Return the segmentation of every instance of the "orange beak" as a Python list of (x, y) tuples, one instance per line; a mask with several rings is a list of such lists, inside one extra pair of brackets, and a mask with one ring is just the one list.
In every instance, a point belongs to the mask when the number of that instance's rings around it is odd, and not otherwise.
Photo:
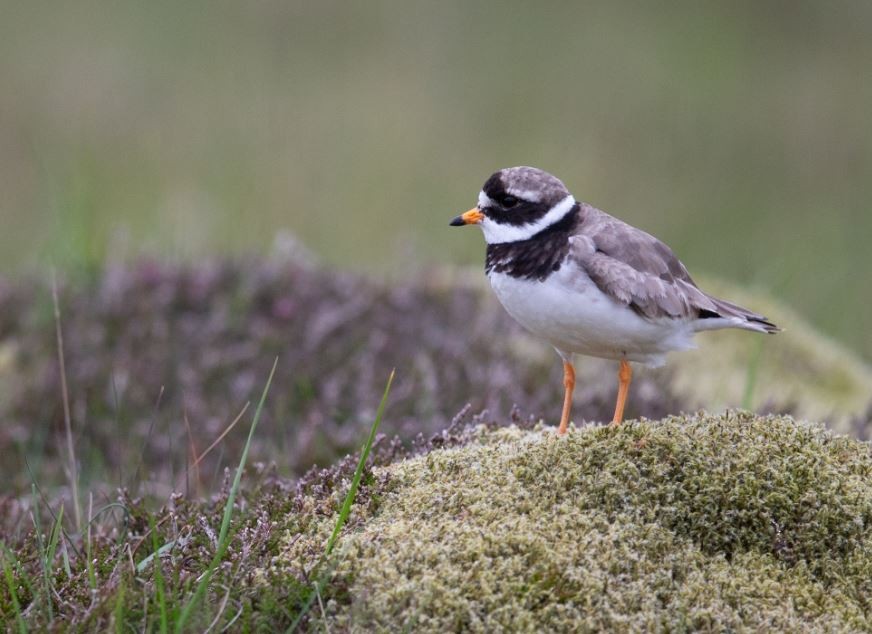
[(477, 224), (481, 223), (485, 215), (476, 207), (456, 217), (450, 222), (450, 226), (460, 226), (472, 224)]

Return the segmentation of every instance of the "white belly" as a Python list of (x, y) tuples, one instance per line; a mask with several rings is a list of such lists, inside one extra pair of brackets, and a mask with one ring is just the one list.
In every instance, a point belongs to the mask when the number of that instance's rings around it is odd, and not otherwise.
[(499, 300), (511, 316), (533, 334), (546, 340), (563, 353), (575, 353), (604, 358), (637, 361), (655, 366), (663, 364), (665, 352), (692, 348), (692, 329), (687, 322), (665, 319), (655, 321), (642, 318), (630, 308), (614, 300), (602, 292), (584, 272), (574, 267), (565, 266), (542, 282), (515, 278), (503, 273), (490, 273), (488, 277)]

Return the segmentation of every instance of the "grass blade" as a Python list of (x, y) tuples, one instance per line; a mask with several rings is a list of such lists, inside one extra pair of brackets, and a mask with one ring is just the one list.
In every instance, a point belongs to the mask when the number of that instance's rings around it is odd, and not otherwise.
[(362, 476), (365, 465), (369, 455), (382, 418), (395, 372), (392, 370), (387, 382), (384, 393), (368, 437), (363, 449), (353, 477), (350, 489), (345, 498), (332, 534), (327, 544), (325, 555), (331, 555), (341, 531), (350, 513)]
[(39, 509), (36, 503), (37, 496), (35, 484), (31, 484), (34, 507), (31, 516), (36, 533), (36, 538), (39, 555), (39, 559), (45, 596), (45, 601), (46, 617), (49, 623), (53, 621), (53, 613), (49, 575), (47, 570), (46, 557), (47, 548), (45, 542), (45, 536), (43, 535)]
[(46, 555), (46, 566), (47, 568), (51, 566), (55, 556), (57, 547), (62, 529), (61, 524), (65, 507), (61, 506), (57, 517), (52, 529), (50, 536), (49, 543)]
[(122, 574), (120, 579), (115, 601), (113, 612), (114, 629), (117, 634), (123, 634), (124, 630), (125, 600), (125, 589), (126, 587), (124, 574)]
[[(176, 540), (171, 540), (162, 546), (153, 548), (153, 552), (147, 556), (135, 566), (136, 572), (141, 574), (153, 560), (157, 559), (164, 554), (171, 551), (176, 546)], [(151, 531), (155, 531), (155, 527), (152, 527)]]
[[(54, 513), (49, 502), (37, 481), (34, 472), (26, 455), (23, 455), (24, 462), (28, 472), (32, 487), (32, 493), (34, 497), (34, 508), (38, 508), (36, 497), (37, 493), (51, 516), (56, 521), (57, 517)], [(69, 545), (80, 557), (84, 554), (80, 551), (62, 525), (61, 529), (65, 538), (65, 544)]]
[(8, 556), (15, 557), (6, 547), (4, 543), (0, 542), (0, 557), (2, 561), (4, 575), (16, 617), (17, 630), (22, 634), (28, 631), (23, 618), (20, 605), (15, 587), (15, 581), (12, 569), (7, 558)]
[(256, 410), (246, 443), (242, 453), (225, 507), (216, 552), (209, 566), (199, 582), (194, 594), (183, 608), (175, 629), (177, 633), (183, 631), (194, 610), (205, 595), (211, 578), (224, 556), (229, 545), (230, 538), (229, 529), (235, 498), (239, 488), (243, 471), (253, 436), (261, 415), (264, 404), (271, 385), (278, 362), (276, 357)]
[(160, 549), (158, 545), (158, 538), (153, 515), (149, 514), (149, 521), (152, 534), (152, 541), (153, 551), (155, 555), (154, 560), (153, 569), (155, 585), (156, 599), (158, 604), (160, 620), (160, 630), (161, 634), (168, 632), (168, 616), (166, 590), (160, 558)]
[[(363, 473), (364, 468), (366, 463), (383, 416), (390, 390), (395, 374), (395, 370), (391, 370), (387, 383), (373, 423), (359, 460), (348, 492), (345, 497), (331, 535), (328, 541), (324, 552), (315, 567), (316, 571), (332, 552), (350, 513)], [(320, 595), (326, 583), (327, 574), (316, 575), (317, 579), (301, 610), (287, 631), (292, 632), (297, 628), (311, 607), (316, 598), (320, 599)]]
[[(87, 525), (86, 538), (86, 566), (88, 579), (91, 591), (96, 593), (98, 585), (92, 552), (91, 525), (90, 520)], [(90, 518), (92, 514), (93, 498), (93, 493), (89, 497), (88, 515)]]

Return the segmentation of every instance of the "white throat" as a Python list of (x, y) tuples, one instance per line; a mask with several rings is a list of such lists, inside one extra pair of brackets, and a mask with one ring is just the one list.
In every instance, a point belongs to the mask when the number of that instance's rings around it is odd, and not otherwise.
[(497, 244), (527, 240), (548, 227), (564, 218), (571, 210), (576, 202), (572, 195), (568, 195), (554, 206), (543, 216), (534, 222), (522, 225), (510, 225), (497, 223), (485, 216), (480, 224), (484, 234), (485, 239), (488, 244)]

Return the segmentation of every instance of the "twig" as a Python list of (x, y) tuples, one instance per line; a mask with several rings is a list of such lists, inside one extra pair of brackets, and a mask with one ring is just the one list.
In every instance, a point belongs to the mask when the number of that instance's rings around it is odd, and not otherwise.
[(212, 630), (212, 628), (216, 626), (219, 620), (225, 609), (230, 596), (231, 590), (232, 589), (228, 588), (219, 606), (219, 608), (213, 620), (209, 625), (204, 631), (205, 634)]
[(247, 410), (250, 404), (250, 401), (245, 404), (243, 408), (237, 416), (219, 436), (216, 440), (212, 442), (206, 450), (191, 464), (189, 468), (196, 468), (199, 464), (212, 449), (214, 449), (233, 428), (243, 416)]
[(52, 269), (52, 294), (59, 365), (64, 415), (66, 437), (68, 449), (69, 469), (73, 499), (74, 513), (77, 531), (81, 531), (81, 511), (79, 503), (78, 484), (78, 475), (71, 426), (71, 417), (65, 362), (61, 317), (58, 296), (56, 272)]
[(185, 476), (186, 494), (190, 496), (190, 480), (189, 475), (191, 470), (194, 469), (194, 478), (198, 495), (201, 487), (200, 486), (199, 469), (196, 464), (189, 464), (189, 461), (195, 459), (197, 455), (196, 447), (186, 409), (185, 410), (183, 416), (189, 443), (189, 460), (186, 459)]

